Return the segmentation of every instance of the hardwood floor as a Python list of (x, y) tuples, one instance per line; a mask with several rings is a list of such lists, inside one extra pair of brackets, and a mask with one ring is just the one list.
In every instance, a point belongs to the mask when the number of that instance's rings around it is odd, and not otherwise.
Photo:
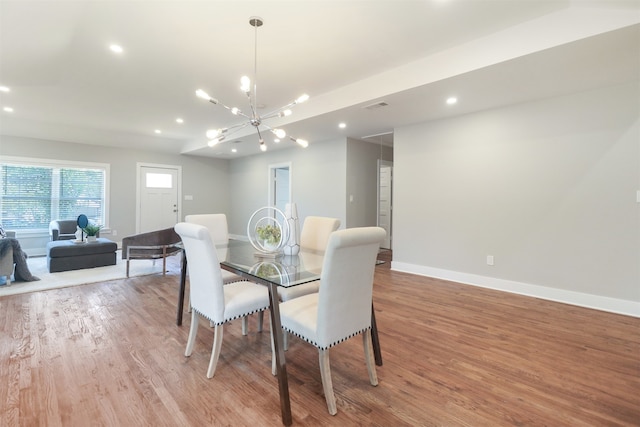
[[(339, 414), (333, 417), (328, 414), (322, 391), (316, 349), (293, 337), (286, 353), (294, 426), (640, 426), (640, 319), (628, 317), (391, 271), (388, 263), (377, 267), (374, 294), (384, 365), (377, 368), (379, 386), (370, 387), (359, 336), (331, 350), (331, 367)], [(277, 380), (271, 375), (268, 324), (263, 333), (256, 333), (256, 319), (251, 320), (249, 336), (242, 337), (240, 320), (227, 326), (215, 378), (205, 379), (213, 338), (212, 329), (202, 321), (192, 357), (183, 357), (191, 318), (186, 314), (182, 327), (174, 325), (179, 269), (174, 256), (167, 277), (157, 275), (0, 298), (0, 426), (281, 426)]]

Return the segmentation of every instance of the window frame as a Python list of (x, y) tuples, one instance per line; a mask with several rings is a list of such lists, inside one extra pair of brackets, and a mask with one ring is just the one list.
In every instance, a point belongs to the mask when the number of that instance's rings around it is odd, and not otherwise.
[[(106, 163), (50, 159), (26, 157), (0, 156), (0, 164), (4, 165), (34, 167), (47, 167), (57, 169), (61, 169), (65, 168), (72, 169), (99, 169), (104, 171), (103, 205), (103, 230), (108, 231), (109, 227), (110, 185), (110, 164)], [(34, 234), (49, 233), (48, 228), (36, 228), (20, 229), (20, 234)], [(51, 218), (52, 221), (57, 218)]]

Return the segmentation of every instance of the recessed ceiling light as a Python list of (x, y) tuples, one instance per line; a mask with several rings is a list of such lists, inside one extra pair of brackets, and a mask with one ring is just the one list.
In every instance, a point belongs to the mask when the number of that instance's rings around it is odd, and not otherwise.
[(160, 134), (163, 132), (161, 130), (157, 129), (154, 131), (156, 134)]
[(234, 148), (230, 151), (233, 153), (237, 153), (237, 149)]
[(6, 112), (14, 112), (14, 109), (11, 107), (5, 107), (2, 109)]
[(346, 128), (346, 123), (339, 123), (338, 127), (342, 129)]
[(123, 53), (123, 49), (120, 45), (112, 44), (109, 47), (109, 48), (112, 52), (120, 54), (121, 53)]
[(277, 143), (281, 142), (280, 141), (280, 139), (278, 138), (274, 138), (274, 142)]
[(457, 98), (455, 97), (449, 97), (446, 101), (446, 102), (448, 105), (452, 105), (457, 103)]
[(10, 92), (10, 88), (5, 86), (0, 86), (0, 92)]
[(184, 122), (185, 121), (181, 118), (177, 118), (176, 121), (178, 123), (183, 124)]

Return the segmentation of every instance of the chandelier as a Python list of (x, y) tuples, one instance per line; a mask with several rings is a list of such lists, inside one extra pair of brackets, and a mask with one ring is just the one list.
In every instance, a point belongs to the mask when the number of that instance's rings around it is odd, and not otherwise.
[[(241, 90), (244, 92), (248, 99), (250, 111), (246, 113), (235, 107), (230, 107), (222, 103), (218, 100), (208, 95), (204, 90), (199, 89), (195, 92), (197, 96), (212, 103), (220, 106), (228, 110), (234, 115), (243, 117), (248, 120), (227, 128), (213, 129), (207, 131), (206, 135), (209, 140), (208, 145), (212, 147), (223, 141), (231, 135), (250, 125), (256, 129), (259, 140), (260, 149), (264, 152), (267, 148), (260, 129), (261, 126), (268, 131), (272, 132), (279, 140), (288, 136), (283, 129), (273, 128), (264, 123), (265, 120), (271, 119), (277, 117), (285, 117), (292, 114), (290, 108), (305, 101), (310, 97), (305, 93), (290, 103), (284, 106), (270, 112), (262, 116), (257, 112), (257, 98), (256, 94), (257, 90), (257, 29), (264, 24), (262, 18), (253, 16), (249, 20), (250, 25), (254, 27), (255, 37), (254, 66), (253, 87), (251, 85), (251, 79), (245, 75), (241, 79)], [(308, 141), (290, 136), (288, 138), (303, 147), (308, 147)]]

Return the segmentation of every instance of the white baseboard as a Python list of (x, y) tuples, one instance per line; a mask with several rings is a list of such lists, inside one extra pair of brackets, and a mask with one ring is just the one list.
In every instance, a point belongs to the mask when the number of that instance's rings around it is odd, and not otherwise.
[(229, 238), (234, 240), (249, 241), (249, 240), (246, 234), (245, 235), (229, 234)]
[(391, 266), (392, 271), (404, 272), (486, 288), (518, 294), (558, 302), (609, 312), (636, 317), (640, 317), (640, 302), (619, 299), (536, 285), (484, 276), (447, 270), (400, 262), (392, 261)]

